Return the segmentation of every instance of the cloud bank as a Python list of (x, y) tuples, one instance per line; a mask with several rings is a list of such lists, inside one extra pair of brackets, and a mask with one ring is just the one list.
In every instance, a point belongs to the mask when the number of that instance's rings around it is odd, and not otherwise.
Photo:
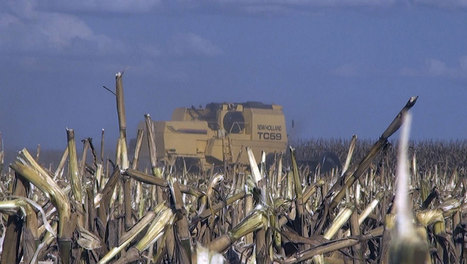
[(463, 56), (458, 59), (457, 65), (449, 65), (445, 62), (441, 60), (432, 58), (426, 59), (424, 63), (421, 67), (415, 68), (406, 67), (401, 70), (400, 73), (402, 76), (415, 77), (437, 77), (455, 79), (467, 79), (467, 56)]
[(137, 65), (152, 65), (160, 56), (171, 57), (189, 56), (206, 57), (211, 57), (220, 55), (224, 52), (210, 40), (196, 33), (191, 32), (183, 33), (172, 32), (168, 35), (157, 40), (157, 42), (146, 40), (135, 42), (128, 38), (119, 36), (106, 31), (100, 32), (87, 23), (86, 18), (80, 11), (95, 12), (92, 16), (102, 12), (125, 13), (132, 13), (147, 12), (159, 6), (160, 0), (139, 0), (133, 1), (119, 0), (115, 1), (103, 0), (65, 1), (47, 0), (43, 1), (33, 0), (9, 0), (0, 2), (0, 54), (10, 56), (13, 63), (29, 68), (43, 68), (50, 64), (50, 59), (57, 58), (62, 64), (71, 59), (76, 60), (96, 61), (107, 68), (118, 67), (137, 67)]
[(43, 0), (40, 2), (42, 8), (52, 10), (58, 10), (70, 12), (92, 12), (115, 13), (144, 13), (152, 10), (157, 7), (161, 5), (161, 0), (92, 0), (69, 1), (57, 0)]
[[(81, 58), (96, 58), (126, 56), (123, 60), (129, 61), (130, 56), (134, 63), (151, 65), (153, 60), (163, 56), (171, 58), (188, 57), (212, 57), (224, 55), (223, 49), (212, 40), (196, 32), (172, 32), (154, 42), (146, 40), (134, 43), (126, 39), (100, 32), (87, 23), (81, 12), (91, 13), (90, 17), (102, 13), (138, 15), (142, 13), (152, 13), (171, 12), (178, 10), (197, 12), (196, 10), (237, 10), (225, 14), (251, 13), (283, 14), (293, 12), (306, 12), (314, 8), (368, 7), (379, 7), (384, 8), (403, 5), (420, 6), (431, 6), (437, 8), (446, 8), (467, 7), (467, 0), (448, 0), (444, 1), (426, 0), (310, 0), (202, 0), (198, 1), (186, 0), (137, 0), (133, 1), (119, 0), (94, 0), (72, 1), (50, 0), (8, 0), (0, 2), (0, 54), (19, 54), (23, 56), (21, 62), (27, 65), (33, 65), (37, 56), (57, 56)], [(463, 78), (467, 75), (467, 56), (459, 59), (458, 65), (449, 65), (444, 61), (436, 59), (427, 59), (424, 65), (417, 68), (406, 67), (396, 74), (407, 76), (427, 76)], [(333, 73), (338, 76), (349, 77), (365, 74), (365, 69), (361, 69), (361, 65), (344, 64), (336, 68)]]
[(20, 0), (18, 1), (8, 1), (0, 4), (0, 10), (4, 10), (0, 15), (0, 43), (1, 50), (4, 52), (41, 52), (49, 54), (56, 54), (65, 53), (72, 54), (81, 50), (85, 50), (94, 54), (105, 54), (109, 52), (122, 50), (122, 44), (102, 34), (95, 33), (85, 22), (78, 17), (73, 15), (62, 13), (42, 11), (38, 10), (36, 1), (28, 1)]
[(222, 54), (222, 50), (210, 41), (196, 34), (192, 33), (187, 33), (183, 34), (178, 34), (174, 35), (170, 41), (169, 50), (172, 53), (179, 56), (189, 55), (214, 56)]
[[(82, 12), (91, 13), (117, 13), (124, 14), (147, 13), (155, 12), (157, 13), (187, 11), (203, 10), (203, 12), (209, 10), (216, 12), (220, 10), (224, 10), (223, 14), (236, 14), (240, 13), (249, 14), (256, 13), (281, 14), (293, 12), (300, 13), (311, 11), (315, 8), (324, 8), (369, 7), (384, 8), (398, 6), (409, 6), (414, 7), (421, 6), (439, 8), (467, 8), (467, 0), (357, 0), (254, 0), (151, 0), (88, 0), (74, 1), (52, 0), (18, 0), (21, 2), (28, 2), (33, 5), (44, 11), (72, 13)], [(15, 2), (17, 1), (7, 0), (7, 2)]]

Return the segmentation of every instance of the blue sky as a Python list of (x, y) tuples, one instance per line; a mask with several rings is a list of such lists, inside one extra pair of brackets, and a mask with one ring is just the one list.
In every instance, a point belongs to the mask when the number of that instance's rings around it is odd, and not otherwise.
[(113, 143), (118, 133), (115, 97), (101, 87), (115, 88), (115, 72), (124, 71), (124, 84), (129, 135), (134, 137), (138, 123), (146, 112), (155, 120), (168, 120), (174, 107), (200, 105), (215, 101), (259, 101), (283, 105), (288, 123), (294, 120), (295, 127), (290, 136), (302, 138), (349, 138), (354, 134), (367, 139), (377, 139), (411, 95), (419, 95), (419, 100), (413, 110), (412, 139), (467, 139), (467, 0), (440, 1), (356, 0), (331, 1), (327, 0), (243, 0), (201, 1), (179, 0), (168, 1), (154, 0), (94, 0), (72, 1), (50, 0), (5, 0), (0, 2), (0, 128), (5, 146), (15, 148), (40, 144), (44, 147), (63, 148), (67, 145), (65, 128), (74, 128), (78, 139), (89, 137), (99, 140), (101, 129), (105, 129), (108, 142)]

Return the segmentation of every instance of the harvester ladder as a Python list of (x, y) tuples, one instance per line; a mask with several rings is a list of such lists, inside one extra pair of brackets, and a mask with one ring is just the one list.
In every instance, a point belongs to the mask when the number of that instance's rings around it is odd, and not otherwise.
[(233, 162), (233, 155), (231, 147), (231, 141), (230, 137), (226, 136), (222, 138), (223, 146), (223, 154), (224, 162), (231, 163)]

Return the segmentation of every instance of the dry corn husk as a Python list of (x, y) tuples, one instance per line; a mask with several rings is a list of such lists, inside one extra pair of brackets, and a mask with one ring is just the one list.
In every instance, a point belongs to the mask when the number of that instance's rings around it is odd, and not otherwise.
[(135, 248), (141, 252), (147, 249), (151, 245), (158, 239), (160, 238), (164, 231), (167, 227), (172, 225), (174, 220), (174, 215), (171, 209), (162, 204), (155, 208), (156, 216), (151, 225), (143, 238), (136, 244)]
[(352, 214), (354, 207), (353, 205), (348, 205), (340, 211), (338, 215), (336, 217), (331, 225), (325, 233), (323, 237), (328, 240), (332, 239), (340, 228), (346, 223)]
[[(99, 263), (102, 264), (107, 263), (126, 247), (130, 242), (132, 242), (135, 237), (147, 227), (149, 223), (153, 220), (155, 216), (155, 212), (148, 212), (138, 223), (125, 234), (122, 236), (119, 242), (119, 246), (111, 249), (104, 257), (100, 259)], [(156, 208), (159, 209), (161, 208)]]
[(103, 246), (103, 243), (99, 237), (87, 230), (83, 228), (79, 227), (78, 230), (79, 237), (77, 241), (78, 244), (83, 248), (89, 250), (93, 250), (99, 248)]
[(254, 210), (241, 221), (238, 225), (234, 227), (226, 234), (219, 237), (211, 242), (208, 246), (209, 250), (217, 252), (222, 252), (234, 242), (244, 236), (268, 225), (268, 221), (267, 214), (262, 205), (258, 205)]

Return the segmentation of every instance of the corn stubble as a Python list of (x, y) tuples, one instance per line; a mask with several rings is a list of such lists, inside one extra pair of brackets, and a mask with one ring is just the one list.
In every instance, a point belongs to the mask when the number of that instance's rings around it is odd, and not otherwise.
[[(355, 135), (348, 145), (344, 168), (324, 175), (297, 164), (296, 149), (291, 148), (289, 153), (277, 154), (272, 164), (266, 164), (265, 153), (258, 164), (249, 147), (244, 150), (249, 157), (250, 165), (226, 164), (223, 174), (215, 174), (211, 171), (194, 174), (158, 163), (155, 156), (156, 151), (153, 142), (143, 142), (143, 131), (138, 131), (135, 153), (127, 153), (126, 121), (124, 109), (122, 73), (116, 76), (116, 96), (119, 130), (115, 162), (104, 160), (103, 143), (98, 157), (90, 139), (84, 140), (83, 152), (79, 161), (73, 129), (67, 129), (67, 145), (56, 170), (44, 168), (26, 149), (20, 151), (9, 172), (3, 172), (5, 180), (0, 187), (7, 192), (0, 201), (2, 245), (1, 263), (165, 263), (398, 263), (465, 263), (464, 235), (467, 231), (463, 221), (467, 183), (462, 167), (456, 173), (441, 175), (440, 170), (427, 174), (419, 174), (415, 154), (410, 162), (411, 170), (405, 167), (396, 171), (388, 156), (388, 139), (401, 125), (408, 111), (415, 103), (416, 97), (411, 98), (373, 147), (353, 163), (357, 142)], [(149, 168), (139, 168), (139, 151), (142, 144), (148, 144), (150, 152)], [(399, 166), (409, 164), (406, 148), (400, 148)], [(148, 138), (154, 137), (150, 121), (150, 115), (146, 115)], [(129, 154), (134, 155), (130, 163)]]

